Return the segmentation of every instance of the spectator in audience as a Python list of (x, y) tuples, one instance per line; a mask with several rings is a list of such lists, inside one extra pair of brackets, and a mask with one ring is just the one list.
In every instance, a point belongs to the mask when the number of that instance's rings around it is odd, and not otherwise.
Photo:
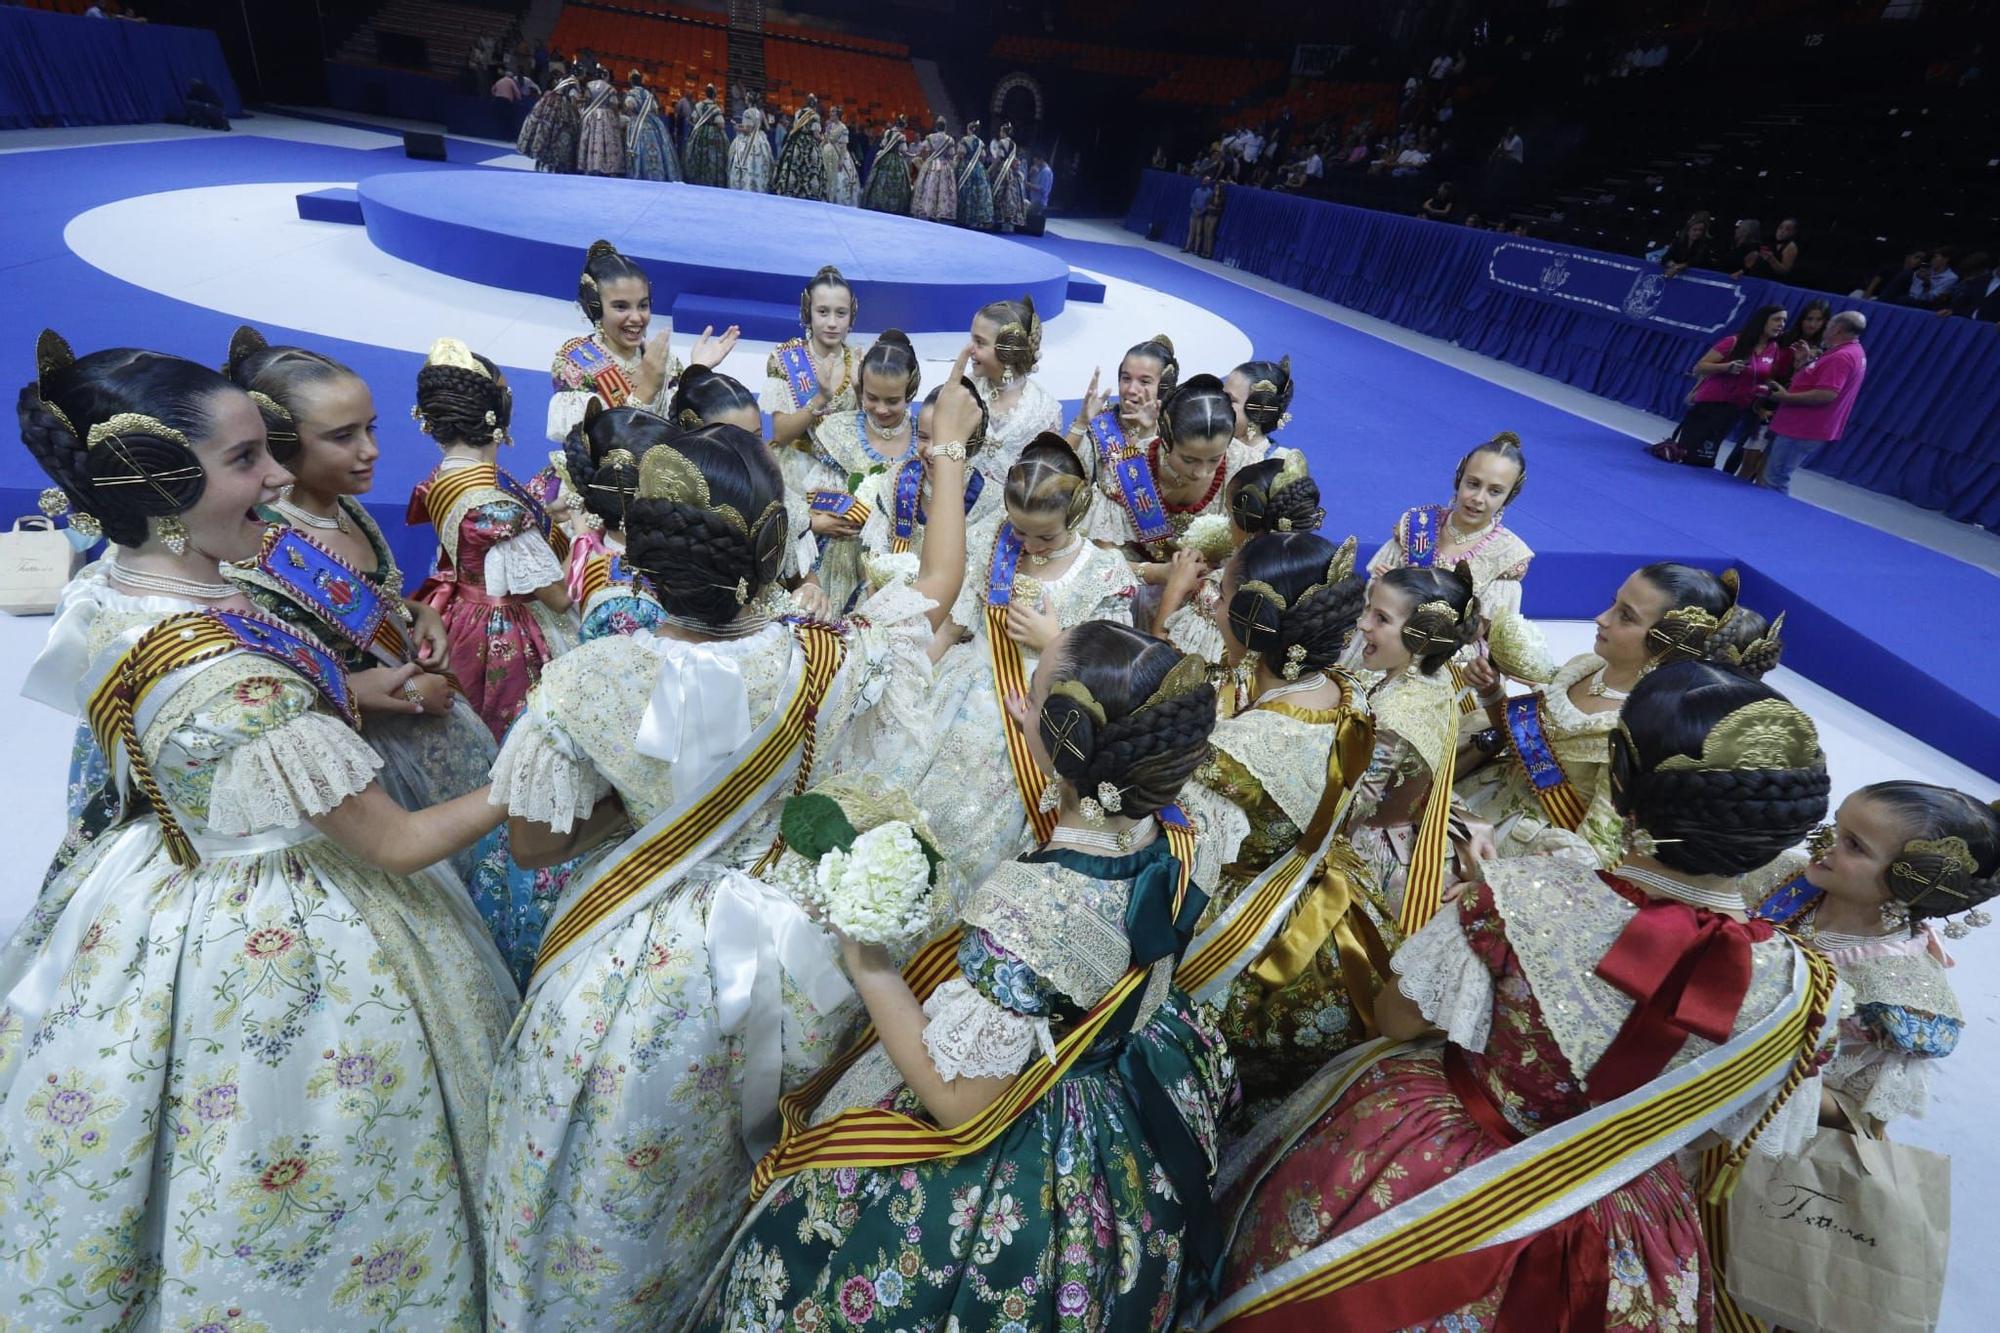
[(1201, 177), (1190, 195), (1190, 208), (1188, 229), (1184, 244), (1180, 247), (1183, 253), (1200, 253), (1204, 225), (1208, 217), (1208, 206), (1215, 187), (1214, 177)]
[(1356, 127), (1350, 138), (1350, 144), (1343, 163), (1349, 168), (1364, 168), (1370, 159), (1370, 148), (1365, 127)]
[(1768, 399), (1778, 406), (1771, 423), (1773, 436), (1760, 483), (1787, 495), (1794, 473), (1826, 445), (1841, 439), (1866, 372), (1866, 356), (1860, 342), (1867, 318), (1858, 310), (1838, 312), (1828, 320), (1825, 351), (1814, 363), (1795, 374), (1789, 388), (1765, 388)]
[(1452, 57), (1447, 53), (1441, 52), (1432, 61), (1429, 68), (1429, 78), (1436, 82), (1442, 82), (1450, 76), (1452, 64)]
[(1741, 218), (1736, 222), (1730, 250), (1735, 263), (1730, 276), (1739, 279), (1743, 277), (1752, 257), (1759, 253), (1763, 244), (1761, 221), (1756, 218)]
[(1422, 203), (1420, 210), (1421, 215), (1432, 220), (1447, 222), (1453, 221), (1457, 206), (1453, 184), (1447, 180), (1439, 184), (1433, 194)]
[(1904, 304), (1927, 309), (1941, 308), (1947, 303), (1960, 279), (1953, 265), (1955, 256), (1948, 247), (1938, 247), (1932, 254), (1929, 264), (1914, 274)]
[(515, 75), (511, 70), (503, 68), (500, 76), (491, 87), (491, 96), (514, 103), (521, 100), (523, 92)]
[(1462, 225), (1468, 230), (1486, 230), (1486, 224), (1481, 214), (1476, 211), (1467, 212)]
[(1668, 247), (1663, 258), (1664, 276), (1669, 279), (1677, 277), (1689, 267), (1712, 268), (1715, 263), (1715, 243), (1711, 235), (1712, 217), (1706, 210), (1698, 210), (1690, 216), (1674, 240)]
[(1972, 262), (1968, 260), (1968, 272), (1960, 281), (1954, 290), (1950, 308), (1953, 314), (1965, 316), (1979, 322), (2000, 322), (2000, 271), (1987, 262), (1985, 254), (1976, 256), (1981, 262), (1977, 272), (1972, 272)]
[(1875, 273), (1864, 288), (1856, 293), (1860, 297), (1894, 303), (1900, 303), (1907, 299), (1913, 280), (1918, 272), (1929, 264), (1931, 253), (1928, 248), (1920, 247), (1909, 251), (1898, 265), (1889, 265)]
[(1706, 468), (1714, 466), (1719, 443), (1737, 425), (1756, 399), (1757, 390), (1775, 377), (1781, 379), (1790, 373), (1789, 355), (1780, 341), (1788, 319), (1782, 305), (1767, 305), (1756, 310), (1735, 333), (1716, 342), (1691, 369), (1697, 382), (1689, 398), (1690, 405), (1674, 435), (1651, 446), (1647, 452), (1664, 461)]
[(1038, 153), (1033, 159), (1027, 181), (1028, 203), (1031, 210), (1048, 211), (1054, 181), (1054, 173), (1049, 161)]
[(1524, 167), (1524, 142), (1516, 125), (1509, 125), (1492, 152), (1491, 156), (1496, 162), (1503, 161), (1510, 162), (1516, 168)]
[(184, 97), (184, 104), (187, 122), (192, 126), (226, 131), (231, 128), (220, 96), (207, 82), (197, 77), (191, 80)]
[(1743, 256), (1742, 271), (1735, 276), (1760, 277), (1775, 281), (1788, 280), (1794, 271), (1799, 257), (1799, 248), (1796, 240), (1799, 228), (1797, 218), (1785, 218), (1779, 224), (1770, 242), (1762, 242)]

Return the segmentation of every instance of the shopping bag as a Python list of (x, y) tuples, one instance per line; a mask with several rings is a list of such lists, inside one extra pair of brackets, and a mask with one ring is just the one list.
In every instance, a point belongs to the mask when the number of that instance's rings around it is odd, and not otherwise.
[[(1781, 1159), (1754, 1153), (1729, 1203), (1726, 1288), (1743, 1311), (1780, 1328), (1838, 1333), (1917, 1333), (1937, 1327), (1944, 1283), (1950, 1219), (1949, 1157), (1912, 1146), (1824, 1127), (1801, 1156)], [(1862, 1123), (1850, 1109), (1850, 1123)]]
[(11, 531), (0, 532), (0, 610), (21, 615), (53, 613), (80, 557), (67, 536), (46, 517), (33, 516), (17, 519)]

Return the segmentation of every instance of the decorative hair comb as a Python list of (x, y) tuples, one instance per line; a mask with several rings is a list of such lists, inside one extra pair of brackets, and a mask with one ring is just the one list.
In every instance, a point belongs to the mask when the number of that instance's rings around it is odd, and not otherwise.
[(1705, 738), (1700, 756), (1672, 755), (1655, 764), (1656, 771), (1722, 771), (1787, 770), (1824, 768), (1824, 759), (1813, 722), (1801, 711), (1783, 698), (1766, 698), (1747, 703), (1718, 721)]

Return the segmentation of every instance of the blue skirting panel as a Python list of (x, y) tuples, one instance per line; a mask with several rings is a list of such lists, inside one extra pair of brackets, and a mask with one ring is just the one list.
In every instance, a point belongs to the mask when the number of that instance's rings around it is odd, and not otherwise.
[[(1759, 280), (1732, 283), (1719, 275), (1692, 273), (1669, 283), (1642, 261), (1255, 189), (1230, 187), (1212, 257), (1301, 290), (1632, 406), (1678, 418), (1692, 383), (1687, 370), (1727, 327), (1726, 313), (1777, 303), (1795, 314), (1820, 293)], [(2000, 328), (1884, 304), (1828, 296), (1833, 308), (1865, 311), (1869, 374), (1844, 439), (1815, 458), (1814, 469), (1966, 521), (2000, 529)], [(1125, 226), (1177, 241), (1185, 235), (1194, 178), (1147, 170)]]
[(215, 34), (208, 30), (160, 24), (113, 21), (0, 6), (0, 128), (151, 123), (185, 118), (183, 95), (193, 79), (200, 78), (214, 89), (230, 117), (242, 114), (242, 103)]
[(415, 72), (327, 61), (323, 65), (330, 105), (343, 110), (441, 123), (449, 134), (513, 142), (531, 106), (531, 101), (509, 102), (486, 94), (462, 92), (435, 76)]
[(357, 191), (350, 187), (331, 187), (296, 196), (297, 214), (303, 220), (322, 221), (362, 226), (364, 221)]
[(654, 285), (653, 306), (666, 310), (691, 297), (718, 313), (739, 306), (743, 328), (765, 327), (772, 306), (789, 313), (786, 336), (796, 333), (800, 291), (824, 264), (838, 267), (854, 289), (861, 328), (963, 332), (977, 307), (993, 300), (1030, 294), (1045, 320), (1062, 312), (1071, 278), (1068, 263), (1039, 250), (995, 237), (918, 220), (824, 203), (691, 185), (507, 171), (395, 173), (362, 180), (359, 190), (370, 238), (378, 249), (415, 264), (477, 283), (573, 299), (585, 252), (594, 239), (608, 239), (643, 267)]

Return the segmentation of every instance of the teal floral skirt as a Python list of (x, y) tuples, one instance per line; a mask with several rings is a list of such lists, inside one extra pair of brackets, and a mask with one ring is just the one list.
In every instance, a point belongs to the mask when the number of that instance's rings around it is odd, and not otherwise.
[[(727, 1283), (705, 1326), (730, 1330), (959, 1328), (963, 1330), (1135, 1330), (1167, 1328), (1184, 1291), (1188, 1226), (1213, 1214), (1205, 1183), (1216, 1156), (1215, 1126), (1238, 1096), (1233, 1065), (1221, 1038), (1177, 991), (1129, 1038), (1102, 1043), (984, 1152), (910, 1167), (809, 1170), (776, 1185), (728, 1262)], [(1137, 1066), (1150, 1073), (1194, 1144), (1201, 1198), (1186, 1198), (1132, 1087)], [(906, 1087), (881, 1103), (920, 1117), (922, 1106)]]

